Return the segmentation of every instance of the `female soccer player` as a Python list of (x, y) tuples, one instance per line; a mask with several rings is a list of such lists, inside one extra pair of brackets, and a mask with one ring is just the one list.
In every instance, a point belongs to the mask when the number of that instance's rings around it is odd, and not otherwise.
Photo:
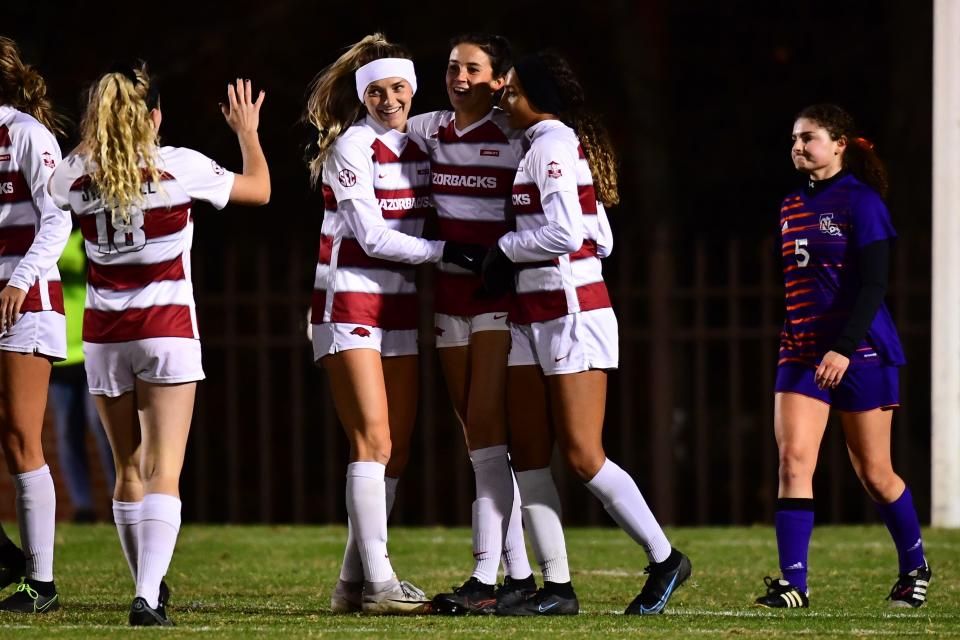
[(243, 158), (243, 172), (235, 175), (200, 153), (186, 148), (159, 147), (157, 139), (162, 116), (157, 85), (143, 64), (139, 68), (121, 67), (104, 75), (92, 86), (81, 127), (82, 142), (55, 172), (48, 187), (56, 203), (78, 215), (88, 260), (88, 288), (83, 330), (85, 364), (89, 386), (112, 447), (117, 477), (114, 495), (114, 515), (122, 548), (137, 586), (128, 621), (133, 626), (172, 626), (165, 609), (168, 593), (162, 581), (172, 557), (181, 521), (179, 482), (194, 404), (196, 382), (204, 378), (190, 271), (190, 253), (193, 229), (191, 203), (196, 198), (222, 208), (228, 203), (264, 205), (270, 197), (269, 171), (257, 135), (263, 91), (254, 102), (250, 80), (239, 80), (228, 86), (227, 103), (221, 107), (227, 123), (237, 135)]
[(511, 195), (517, 230), (503, 236), (485, 257), (482, 274), (486, 288), (494, 294), (516, 286), (517, 310), (511, 315), (512, 343), (509, 355), (508, 404), (512, 458), (517, 477), (526, 527), (544, 575), (544, 586), (534, 596), (510, 606), (498, 607), (497, 613), (508, 615), (567, 615), (579, 613), (579, 605), (571, 584), (559, 511), (559, 500), (549, 467), (554, 432), (563, 458), (615, 520), (647, 552), (649, 576), (640, 593), (626, 609), (627, 614), (661, 613), (674, 590), (692, 573), (689, 558), (671, 546), (630, 475), (605, 456), (602, 440), (607, 371), (618, 366), (617, 323), (602, 276), (600, 259), (610, 255), (613, 240), (603, 205), (619, 202), (612, 145), (600, 121), (584, 109), (584, 92), (569, 65), (556, 54), (540, 53), (519, 59), (507, 76), (502, 104), (510, 126), (524, 129), (529, 147), (518, 168)]
[(883, 300), (887, 284), (890, 249), (895, 234), (884, 200), (887, 189), (887, 172), (869, 142), (857, 136), (853, 118), (837, 105), (824, 104), (806, 107), (794, 121), (791, 154), (796, 169), (806, 175), (806, 185), (783, 200), (780, 216), (782, 260), (786, 294), (786, 316), (781, 338), (776, 384), (774, 427), (779, 450), (779, 486), (775, 525), (782, 578), (765, 578), (767, 593), (755, 602), (765, 607), (808, 607), (807, 574), (808, 549), (814, 521), (813, 474), (831, 406), (839, 411), (849, 454), (854, 469), (892, 535), (899, 557), (899, 577), (888, 597), (893, 605), (917, 607), (924, 603), (931, 572), (924, 555), (920, 527), (909, 489), (893, 469), (890, 452), (892, 409), (898, 405), (898, 371), (905, 361), (896, 330)]
[(387, 515), (392, 505), (397, 479), (407, 461), (417, 399), (417, 298), (413, 265), (451, 259), (470, 265), (459, 245), (419, 238), (429, 203), (430, 166), (428, 156), (407, 137), (407, 119), (417, 84), (412, 60), (403, 48), (389, 42), (380, 34), (373, 34), (358, 42), (315, 78), (304, 117), (318, 132), (310, 163), (312, 181), (322, 180), (325, 208), (312, 309), (314, 357), (327, 371), (337, 412), (350, 442), (350, 462), (347, 467), (346, 496), (349, 530), (344, 562), (330, 602), (334, 612), (419, 613), (429, 604), (422, 590), (396, 577), (387, 553)]
[(52, 361), (66, 358), (66, 330), (60, 277), (56, 264), (70, 234), (70, 215), (58, 208), (47, 194), (47, 183), (62, 154), (52, 132), (61, 133), (57, 117), (46, 97), (46, 84), (36, 70), (22, 62), (16, 43), (0, 36), (0, 290), (0, 441), (15, 488), (22, 553), (0, 529), (0, 588), (20, 579), (18, 589), (0, 603), (0, 610), (27, 613), (46, 613), (60, 608), (53, 575), (54, 534), (56, 501), (53, 481), (43, 456), (41, 434)]
[[(450, 396), (464, 431), (475, 475), (477, 497), (473, 505), (473, 575), (461, 586), (434, 598), (434, 609), (447, 613), (493, 613), (496, 604), (537, 589), (526, 555), (520, 513), (520, 504), (508, 459), (505, 407), (506, 364), (511, 339), (507, 320), (511, 296), (478, 297), (482, 282), (476, 273), (453, 264), (441, 263), (437, 274), (435, 339)], [(438, 111), (410, 118), (410, 136), (427, 149), (431, 163), (433, 200), (439, 216), (439, 239), (465, 243), (481, 243), (485, 250), (513, 227), (506, 221), (512, 185), (523, 149), (523, 132), (509, 127), (503, 112), (493, 107), (511, 64), (510, 44), (503, 37), (476, 33), (452, 38), (445, 80), (452, 110)], [(501, 554), (504, 562), (505, 576), (503, 587), (494, 590)]]

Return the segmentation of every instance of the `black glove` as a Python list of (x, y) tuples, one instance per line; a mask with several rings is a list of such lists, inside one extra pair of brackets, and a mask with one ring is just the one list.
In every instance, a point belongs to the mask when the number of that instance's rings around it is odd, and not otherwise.
[(492, 297), (499, 297), (515, 290), (515, 269), (514, 264), (496, 244), (488, 250), (483, 260), (481, 275), (484, 292)]
[(479, 275), (487, 250), (484, 246), (479, 245), (463, 243), (451, 241), (446, 241), (443, 250), (442, 261), (451, 263), (473, 272)]

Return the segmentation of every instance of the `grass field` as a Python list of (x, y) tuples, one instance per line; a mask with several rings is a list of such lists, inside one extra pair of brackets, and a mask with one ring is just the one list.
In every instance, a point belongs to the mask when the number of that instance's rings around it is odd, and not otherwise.
[[(693, 559), (693, 577), (674, 597), (665, 615), (640, 618), (619, 615), (642, 585), (645, 556), (622, 532), (611, 529), (570, 529), (567, 534), (570, 563), (582, 613), (574, 618), (535, 619), (425, 616), (408, 618), (328, 614), (329, 592), (335, 582), (345, 534), (344, 527), (184, 526), (168, 578), (173, 594), (169, 608), (176, 629), (128, 629), (124, 624), (134, 589), (112, 525), (74, 526), (63, 524), (57, 529), (56, 572), (64, 610), (41, 618), (5, 615), (0, 620), (3, 638), (89, 638), (161, 632), (165, 637), (242, 638), (283, 637), (369, 638), (374, 637), (429, 638), (643, 637), (656, 638), (737, 637), (754, 638), (821, 637), (960, 637), (960, 531), (929, 530), (925, 535), (927, 553), (934, 570), (930, 603), (918, 610), (889, 609), (884, 600), (896, 577), (895, 553), (883, 527), (821, 527), (815, 531), (811, 554), (811, 610), (781, 612), (752, 608), (751, 601), (763, 591), (762, 577), (776, 571), (776, 550), (771, 527), (672, 529), (667, 535)], [(431, 594), (463, 581), (472, 567), (468, 529), (391, 529), (391, 556), (396, 570)]]

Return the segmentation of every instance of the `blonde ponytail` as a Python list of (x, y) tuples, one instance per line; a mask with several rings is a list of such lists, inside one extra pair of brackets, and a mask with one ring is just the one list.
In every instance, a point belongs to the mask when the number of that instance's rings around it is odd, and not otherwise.
[(8, 104), (32, 116), (55, 135), (64, 136), (65, 118), (57, 113), (46, 96), (47, 90), (45, 80), (33, 67), (22, 62), (16, 42), (0, 35), (0, 104)]
[(390, 57), (410, 59), (410, 55), (403, 47), (388, 42), (382, 33), (374, 33), (363, 38), (317, 75), (311, 83), (303, 120), (311, 126), (314, 137), (307, 149), (306, 160), (310, 170), (311, 182), (315, 186), (320, 179), (323, 163), (330, 151), (335, 140), (348, 128), (366, 113), (364, 106), (357, 98), (354, 74), (360, 67), (377, 59)]
[(150, 79), (144, 64), (139, 69), (131, 70), (131, 75), (136, 78), (136, 83), (124, 72), (108, 72), (91, 88), (86, 109), (81, 124), (81, 139), (80, 148), (90, 164), (92, 181), (106, 207), (112, 210), (113, 224), (130, 224), (132, 211), (141, 206), (143, 199), (141, 190), (145, 181), (159, 182), (159, 172), (155, 164), (158, 142), (157, 134), (150, 116), (147, 99), (150, 89)]

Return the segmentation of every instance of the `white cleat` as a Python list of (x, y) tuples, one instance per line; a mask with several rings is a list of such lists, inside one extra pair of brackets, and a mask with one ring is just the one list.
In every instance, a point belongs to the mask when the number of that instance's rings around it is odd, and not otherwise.
[(395, 615), (428, 613), (430, 601), (422, 590), (408, 582), (395, 579), (384, 588), (376, 592), (370, 592), (365, 588), (362, 599), (362, 612), (370, 614), (391, 614)]
[(362, 611), (362, 592), (363, 582), (349, 582), (339, 579), (331, 595), (330, 603), (331, 611), (336, 614), (354, 613)]

